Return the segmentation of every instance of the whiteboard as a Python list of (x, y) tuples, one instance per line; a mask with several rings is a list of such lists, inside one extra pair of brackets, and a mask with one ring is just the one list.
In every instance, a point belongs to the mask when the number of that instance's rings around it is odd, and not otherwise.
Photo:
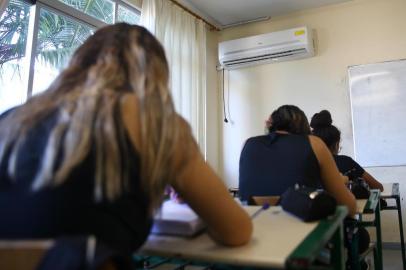
[(358, 162), (364, 167), (393, 166), (406, 165), (406, 60), (398, 60), (373, 64), (354, 66), (349, 67), (349, 80), (353, 126), (355, 157)]

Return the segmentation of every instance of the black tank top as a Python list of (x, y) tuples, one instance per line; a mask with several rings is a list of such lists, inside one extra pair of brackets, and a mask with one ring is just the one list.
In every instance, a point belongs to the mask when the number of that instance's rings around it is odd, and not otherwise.
[(339, 171), (343, 174), (348, 176), (350, 180), (354, 180), (361, 177), (364, 174), (365, 170), (354, 160), (351, 157), (343, 155), (333, 155), (335, 161)]
[(84, 161), (75, 168), (63, 184), (53, 187), (47, 187), (35, 192), (32, 191), (32, 184), (39, 166), (51, 129), (55, 123), (57, 113), (50, 115), (29, 131), (27, 138), (21, 147), (19, 157), (17, 161), (17, 170), (15, 178), (11, 179), (7, 174), (8, 156), (0, 166), (0, 239), (23, 239), (52, 238), (73, 235), (95, 235), (100, 240), (111, 247), (123, 252), (131, 252), (139, 248), (146, 239), (149, 233), (152, 221), (148, 212), (149, 203), (141, 188), (139, 168), (140, 168), (139, 156), (125, 135), (126, 142), (120, 142), (120, 147), (127, 148), (125, 160), (129, 170), (130, 183), (127, 192), (114, 201), (104, 201), (96, 203), (94, 197), (95, 154), (92, 150)]
[(317, 159), (314, 153), (307, 135), (282, 134), (273, 132), (268, 135), (253, 137), (247, 140), (240, 156), (239, 173), (239, 189), (241, 200), (246, 201), (252, 196), (279, 196), (289, 187), (299, 184), (317, 188), (321, 186), (320, 167)]

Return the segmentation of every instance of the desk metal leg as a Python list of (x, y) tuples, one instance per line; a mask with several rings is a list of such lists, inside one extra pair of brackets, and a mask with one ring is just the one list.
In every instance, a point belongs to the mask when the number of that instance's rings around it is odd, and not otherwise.
[(340, 270), (345, 269), (344, 264), (345, 264), (343, 255), (344, 251), (343, 242), (343, 226), (339, 226), (333, 236), (332, 241), (333, 247), (331, 260), (333, 263), (333, 269), (336, 270)]
[(359, 238), (358, 233), (355, 233), (352, 238), (351, 241), (350, 251), (349, 257), (349, 261), (351, 268), (351, 270), (360, 270), (359, 251), (358, 247), (359, 245)]
[(376, 270), (383, 270), (382, 250), (382, 244), (381, 227), (380, 208), (380, 204), (378, 203), (376, 207), (375, 214), (375, 218), (376, 234), (377, 242), (376, 240), (377, 258), (375, 259), (378, 259), (376, 264), (378, 269)]
[(359, 251), (359, 235), (357, 231), (360, 224), (359, 220), (351, 219), (346, 218), (345, 223), (345, 230), (347, 245), (347, 267), (346, 269), (356, 270), (360, 270)]
[(397, 207), (399, 224), (400, 236), (401, 247), (402, 255), (403, 269), (406, 270), (406, 264), (405, 245), (404, 240), (403, 225), (401, 207), (400, 196), (396, 196), (396, 203)]
[(379, 267), (377, 263), (379, 261), (378, 257), (379, 257), (377, 248), (375, 247), (373, 250), (374, 264), (374, 268), (378, 268)]

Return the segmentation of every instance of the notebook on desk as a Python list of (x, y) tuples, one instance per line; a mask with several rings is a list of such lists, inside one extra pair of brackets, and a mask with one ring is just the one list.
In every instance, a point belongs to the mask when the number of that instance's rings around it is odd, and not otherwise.
[(202, 219), (186, 204), (181, 204), (168, 200), (162, 204), (160, 211), (155, 215), (153, 227), (151, 232), (155, 234), (175, 235), (184, 236), (193, 236), (202, 231), (206, 227)]

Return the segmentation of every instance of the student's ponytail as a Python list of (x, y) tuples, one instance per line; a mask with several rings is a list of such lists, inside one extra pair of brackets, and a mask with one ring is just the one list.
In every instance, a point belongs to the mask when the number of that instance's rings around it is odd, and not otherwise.
[(312, 134), (321, 138), (331, 151), (334, 152), (335, 149), (340, 141), (341, 136), (341, 132), (332, 124), (332, 118), (330, 112), (326, 110), (323, 110), (318, 113), (314, 114), (314, 115), (311, 119), (310, 126), (312, 129)]

